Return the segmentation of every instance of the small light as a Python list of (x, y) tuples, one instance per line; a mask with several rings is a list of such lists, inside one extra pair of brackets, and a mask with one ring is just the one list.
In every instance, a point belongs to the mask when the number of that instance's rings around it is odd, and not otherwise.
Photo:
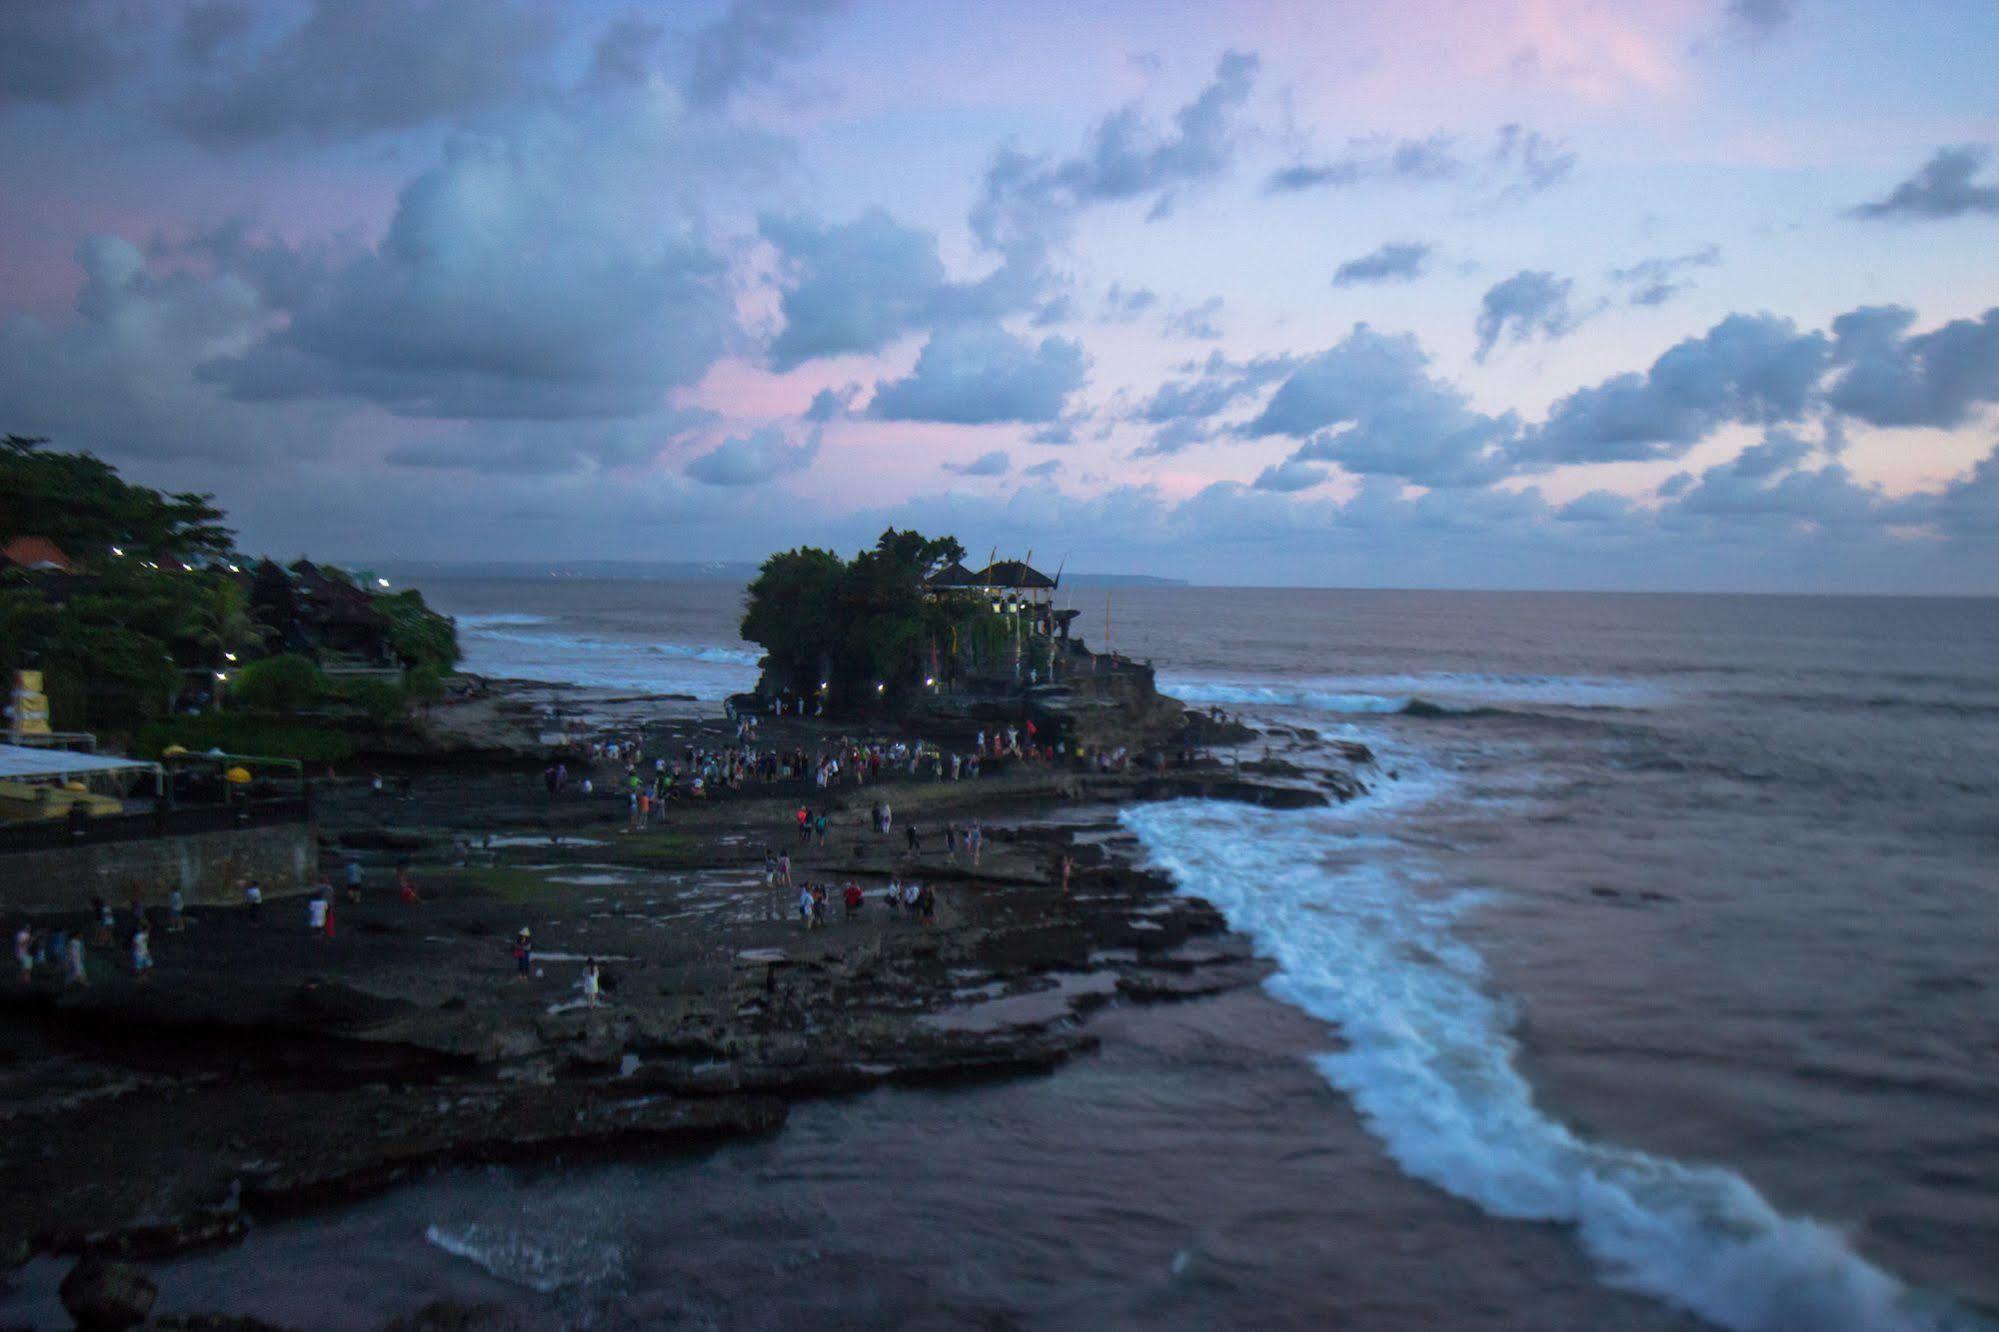
[(232, 563), (227, 566), (231, 574), (239, 573), (241, 572), (240, 567), (237, 565)]
[(935, 683), (934, 677), (926, 677), (924, 682), (926, 687), (934, 687)]
[(819, 687), (822, 692), (830, 688), (830, 682), (822, 681)]
[(233, 652), (225, 652), (225, 659), (230, 662), (234, 662), (238, 660), (237, 655)]
[(120, 547), (114, 546), (111, 549), (113, 556), (122, 557), (125, 553)]
[(226, 681), (227, 677), (225, 672), (217, 670), (213, 674), (216, 681)]
[(380, 587), (386, 589), (391, 586), (389, 579), (378, 577), (376, 581)]
[(883, 692), (885, 686), (878, 681), (875, 685), (877, 693)]

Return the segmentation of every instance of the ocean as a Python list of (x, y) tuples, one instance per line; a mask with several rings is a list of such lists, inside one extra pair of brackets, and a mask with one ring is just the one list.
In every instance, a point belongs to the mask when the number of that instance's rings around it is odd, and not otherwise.
[[(565, 1171), (448, 1173), (346, 1212), (268, 1228), (240, 1248), (165, 1266), (162, 1307), (233, 1308), (324, 1325), (370, 1326), (436, 1291), (508, 1301), (576, 1325), (1274, 1326), (1871, 1329), (1987, 1327), (1999, 1309), (1999, 627), (1996, 600), (1134, 588), (1108, 594), (1116, 648), (1154, 663), (1167, 693), (1287, 730), (1273, 752), (1304, 767), (1331, 762), (1324, 740), (1363, 740), (1381, 757), (1368, 796), (1340, 808), (1282, 812), (1199, 801), (1131, 808), (1119, 816), (1149, 862), (1219, 908), (1278, 968), (1262, 991), (1097, 1018), (1105, 1048), (1051, 1076), (951, 1092), (888, 1091), (800, 1107), (781, 1136), (688, 1160)], [(690, 582), (429, 580), (432, 601), (459, 616), (470, 670), (719, 699), (752, 681), (756, 654), (735, 636), (741, 587)], [(1082, 634), (1102, 642), (1106, 593), (1078, 593)]]

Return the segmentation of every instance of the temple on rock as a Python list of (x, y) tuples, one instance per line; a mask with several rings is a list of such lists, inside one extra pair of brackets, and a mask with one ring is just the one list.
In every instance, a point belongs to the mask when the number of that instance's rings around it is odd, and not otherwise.
[(1058, 609), (1052, 603), (1060, 582), (1060, 573), (1051, 578), (1023, 560), (995, 560), (979, 571), (974, 572), (955, 560), (925, 580), (925, 592), (934, 599), (949, 597), (975, 598), (989, 604), (993, 614), (1017, 618), (1023, 631), (1046, 637), (1068, 639), (1071, 625), (1080, 613), (1076, 608)]

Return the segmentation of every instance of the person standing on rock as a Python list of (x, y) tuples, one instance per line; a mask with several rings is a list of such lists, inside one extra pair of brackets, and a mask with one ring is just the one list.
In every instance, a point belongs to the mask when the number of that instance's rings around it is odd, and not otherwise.
[(415, 881), (408, 865), (406, 863), (398, 866), (395, 877), (399, 900), (405, 904), (416, 904), (420, 899)]
[(254, 926), (260, 922), (263, 893), (260, 885), (253, 879), (245, 884), (244, 896), (250, 922)]
[(516, 979), (522, 981), (531, 980), (533, 953), (530, 928), (523, 926), (516, 936), (512, 950), (516, 965)]
[(153, 967), (153, 960), (150, 950), (150, 929), (142, 922), (133, 929), (130, 940), (130, 954), (131, 964), (135, 979), (146, 980)]
[(800, 889), (798, 907), (803, 929), (808, 931), (812, 929), (814, 924), (814, 898), (812, 889), (808, 886)]
[(66, 968), (66, 983), (74, 985), (88, 985), (85, 942), (81, 935), (73, 935), (68, 939), (65, 958)]
[(14, 936), (14, 950), (21, 983), (25, 985), (32, 981), (34, 962), (34, 934), (31, 925), (24, 920)]
[(787, 850), (779, 854), (778, 861), (778, 879), (782, 886), (789, 890), (793, 885), (791, 870), (791, 859)]
[(330, 905), (329, 900), (316, 890), (307, 900), (307, 924), (309, 932), (320, 934), (324, 932)]
[(1059, 857), (1058, 865), (1061, 889), (1065, 895), (1069, 893), (1074, 864), (1072, 855), (1065, 850)]
[(360, 902), (363, 872), (358, 856), (349, 855), (345, 864), (345, 887), (347, 898), (351, 904)]
[(593, 1009), (600, 1006), (600, 972), (597, 960), (593, 957), (586, 960), (582, 977), (582, 990), (586, 1006)]
[(168, 905), (169, 912), (167, 926), (168, 932), (173, 933), (184, 932), (186, 927), (185, 900), (181, 887), (176, 886), (170, 891)]

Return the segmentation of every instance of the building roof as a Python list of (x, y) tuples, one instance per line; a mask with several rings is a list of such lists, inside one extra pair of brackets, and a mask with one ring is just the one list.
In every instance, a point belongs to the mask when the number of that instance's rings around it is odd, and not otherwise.
[(1019, 560), (1005, 560), (990, 564), (977, 575), (979, 586), (1015, 589), (1055, 589), (1057, 582)]
[(975, 588), (982, 585), (979, 576), (968, 569), (959, 561), (955, 560), (926, 579), (926, 585), (933, 588)]
[(24, 535), (10, 539), (0, 553), (9, 563), (29, 569), (53, 569), (64, 572), (71, 570), (72, 563), (66, 553), (50, 539), (40, 536)]
[(158, 765), (154, 763), (30, 746), (0, 744), (0, 780), (60, 779), (87, 774), (117, 771), (157, 770)]

